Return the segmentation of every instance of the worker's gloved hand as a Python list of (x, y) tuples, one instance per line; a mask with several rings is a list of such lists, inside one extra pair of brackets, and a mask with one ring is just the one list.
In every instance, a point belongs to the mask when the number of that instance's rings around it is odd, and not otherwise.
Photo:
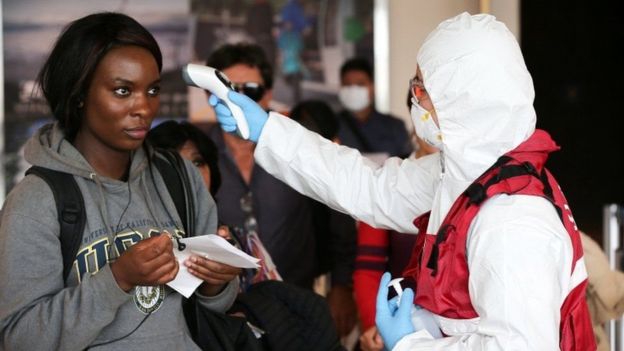
[[(234, 91), (228, 91), (228, 98), (235, 104), (241, 108), (248, 124), (249, 130), (249, 141), (257, 142), (264, 126), (268, 118), (268, 114), (264, 109), (251, 99), (245, 95)], [(226, 104), (214, 95), (211, 95), (208, 101), (210, 105), (214, 107), (217, 119), (223, 129), (227, 132), (234, 133), (237, 128), (236, 121)]]
[(414, 296), (413, 290), (408, 288), (403, 291), (398, 307), (397, 304), (398, 298), (396, 297), (388, 302), (388, 285), (391, 279), (390, 273), (386, 272), (382, 276), (377, 296), (376, 311), (376, 325), (388, 350), (392, 350), (398, 341), (407, 335), (415, 332), (411, 319), (411, 312)]

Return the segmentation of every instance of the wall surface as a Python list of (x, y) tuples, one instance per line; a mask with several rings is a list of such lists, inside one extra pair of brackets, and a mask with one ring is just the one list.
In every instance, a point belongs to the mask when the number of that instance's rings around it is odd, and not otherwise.
[(519, 0), (495, 0), (491, 1), (490, 0), (489, 13), (497, 17), (497, 19), (505, 23), (509, 29), (516, 37), (521, 42), (520, 32), (521, 34), (520, 21), (520, 7)]
[(564, 191), (579, 228), (601, 243), (602, 221), (602, 208), (605, 204), (614, 203), (624, 204), (624, 149), (621, 83), (624, 79), (624, 68), (622, 64), (621, 45), (624, 41), (624, 23), (621, 18), (623, 2), (613, 2), (603, 3), (599, 6), (592, 2), (578, 1), (566, 2), (565, 6), (555, 2), (542, 2), (524, 1), (521, 5), (523, 42), (521, 46), (527, 66), (532, 75), (536, 94), (534, 105), (537, 113), (537, 127), (547, 130), (562, 149), (549, 157), (548, 167), (556, 177)]

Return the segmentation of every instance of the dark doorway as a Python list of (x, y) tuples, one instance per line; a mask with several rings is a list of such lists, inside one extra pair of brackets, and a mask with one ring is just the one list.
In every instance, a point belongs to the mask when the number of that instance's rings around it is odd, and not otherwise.
[(624, 91), (624, 59), (621, 53), (624, 42), (624, 21), (622, 17), (622, 3), (618, 1), (574, 1), (521, 1), (521, 45), (528, 68), (534, 79), (536, 94), (535, 106), (538, 118), (537, 126), (548, 131), (563, 149), (550, 157), (548, 166), (558, 179), (574, 213), (579, 228), (602, 243), (602, 206), (608, 203), (624, 204)]

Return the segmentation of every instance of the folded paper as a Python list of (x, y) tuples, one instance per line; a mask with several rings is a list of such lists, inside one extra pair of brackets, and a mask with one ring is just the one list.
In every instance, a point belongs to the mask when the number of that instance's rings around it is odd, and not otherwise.
[(180, 267), (175, 279), (166, 284), (187, 298), (197, 289), (202, 282), (202, 280), (189, 273), (184, 263), (191, 255), (198, 255), (217, 262), (240, 268), (259, 268), (258, 259), (240, 250), (218, 235), (211, 234), (180, 239), (180, 241), (186, 245), (185, 249), (181, 251), (176, 248), (173, 250)]

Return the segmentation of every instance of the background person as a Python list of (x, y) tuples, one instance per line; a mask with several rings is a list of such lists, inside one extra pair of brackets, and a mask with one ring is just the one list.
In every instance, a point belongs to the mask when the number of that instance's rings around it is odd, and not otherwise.
[(374, 104), (375, 99), (374, 88), (374, 75), (372, 65), (363, 58), (353, 58), (344, 62), (340, 69), (340, 88), (338, 96), (344, 109), (338, 115), (340, 123), (339, 136), (342, 144), (357, 149), (363, 153), (385, 153), (385, 158), (392, 156), (406, 157), (412, 152), (412, 148), (405, 124), (402, 120), (394, 116), (377, 111)]
[[(271, 257), (284, 281), (311, 290), (318, 266), (312, 206), (310, 200), (268, 173), (254, 161), (255, 143), (223, 131), (217, 126), (204, 126), (219, 149), (219, 168), (222, 174), (222, 185), (216, 196), (219, 217), (222, 222), (242, 231), (255, 230)], [(273, 71), (260, 47), (254, 44), (240, 43), (238, 44), (227, 44), (214, 51), (207, 60), (207, 65), (220, 70), (233, 82), (237, 89), (256, 101), (263, 110), (268, 110), (272, 95)]]
[(172, 120), (162, 122), (148, 131), (147, 139), (152, 146), (178, 152), (183, 158), (191, 162), (198, 169), (202, 176), (204, 183), (209, 190), (212, 196), (216, 196), (216, 191), (220, 188), (221, 182), (221, 175), (218, 169), (218, 149), (212, 140), (198, 127), (188, 122), (179, 122)]
[[(218, 166), (218, 149), (212, 140), (198, 127), (189, 122), (166, 121), (151, 129), (148, 134), (148, 140), (153, 146), (178, 152), (182, 157), (192, 162), (202, 175), (206, 186), (210, 189), (211, 195), (215, 196), (221, 185), (221, 173)], [(259, 269), (243, 269), (240, 275), (240, 291), (246, 291), (253, 283), (265, 280), (282, 280), (269, 254), (256, 233), (242, 233), (238, 231), (230, 230), (229, 225), (223, 224), (217, 229), (217, 234), (237, 244), (240, 249), (257, 258), (261, 259)]]
[[(317, 275), (329, 273), (331, 283), (327, 295), (327, 301), (339, 335), (344, 338), (354, 329), (357, 319), (357, 313), (353, 293), (353, 275), (356, 245), (356, 230), (355, 221), (349, 216), (334, 210), (319, 202), (309, 199), (313, 202), (314, 221), (317, 243), (317, 255), (319, 259)], [(326, 139), (339, 143), (337, 132), (339, 128), (337, 118), (328, 104), (319, 100), (305, 100), (294, 106), (291, 112), (290, 117), (308, 129), (319, 134)]]
[(610, 268), (609, 262), (602, 248), (588, 235), (581, 232), (585, 262), (588, 274), (587, 299), (588, 306), (592, 319), (593, 329), (597, 344), (597, 350), (602, 351), (606, 351), (611, 350), (605, 328), (605, 324), (612, 320), (621, 318), (624, 312), (624, 273), (618, 270), (614, 270)]

